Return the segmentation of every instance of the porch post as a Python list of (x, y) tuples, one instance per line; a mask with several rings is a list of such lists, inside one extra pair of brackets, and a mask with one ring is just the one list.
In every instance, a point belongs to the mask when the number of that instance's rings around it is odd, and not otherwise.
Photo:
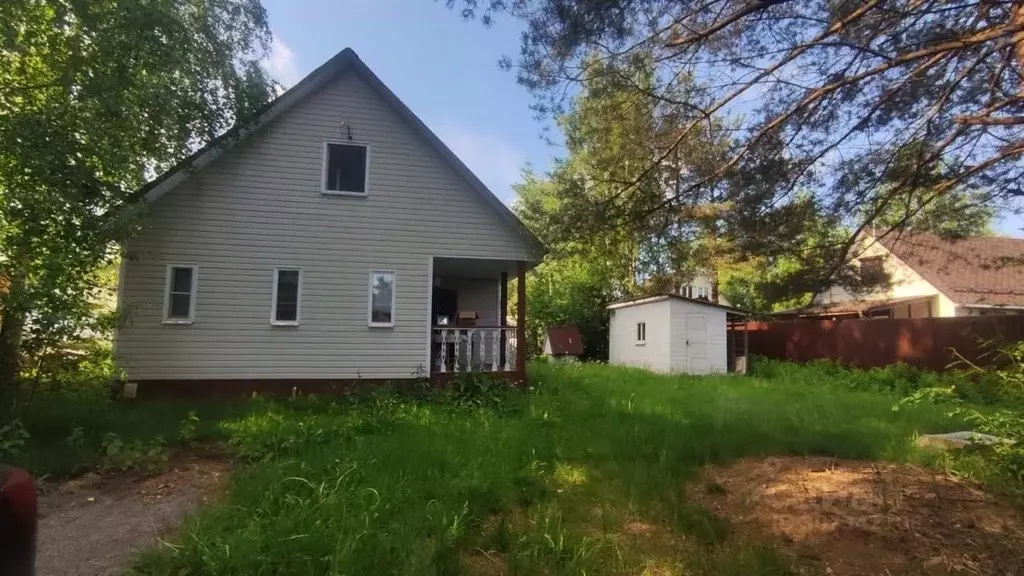
[[(500, 313), (499, 322), (499, 326), (503, 328), (507, 327), (508, 307), (508, 272), (502, 272), (500, 276), (499, 285), (499, 309)], [(499, 365), (503, 370), (506, 365), (507, 343), (507, 335), (505, 330), (500, 330), (499, 333), (500, 338)]]
[(526, 267), (526, 263), (520, 260), (517, 264), (517, 315), (516, 338), (516, 363), (517, 379), (525, 384), (526, 378), (525, 362), (526, 356), (526, 281), (525, 277)]

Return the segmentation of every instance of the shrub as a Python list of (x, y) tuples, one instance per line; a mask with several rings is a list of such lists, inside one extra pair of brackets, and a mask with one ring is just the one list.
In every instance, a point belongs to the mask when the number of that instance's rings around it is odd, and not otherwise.
[(482, 373), (470, 373), (461, 374), (452, 381), (452, 395), (456, 403), (464, 406), (477, 407), (499, 407), (506, 403), (511, 387), (508, 382)]
[(135, 440), (126, 443), (117, 433), (106, 433), (101, 446), (100, 470), (104, 472), (138, 470), (150, 473), (158, 472), (166, 467), (169, 458), (169, 454), (163, 439), (159, 437), (149, 441)]
[(0, 460), (10, 456), (16, 456), (20, 453), (26, 442), (31, 437), (19, 419), (15, 419), (9, 423), (0, 427)]

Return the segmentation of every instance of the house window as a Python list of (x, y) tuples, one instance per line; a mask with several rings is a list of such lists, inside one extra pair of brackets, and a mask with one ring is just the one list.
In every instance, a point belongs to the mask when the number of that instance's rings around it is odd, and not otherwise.
[(184, 324), (191, 323), (194, 318), (196, 286), (197, 288), (198, 267), (193, 265), (172, 265), (167, 266), (163, 321), (167, 323), (180, 323)]
[(646, 322), (639, 322), (636, 326), (636, 345), (642, 345), (646, 343)]
[(369, 311), (368, 326), (373, 327), (394, 327), (395, 297), (395, 271), (371, 271), (369, 279)]
[(696, 298), (701, 299), (709, 299), (709, 287), (696, 287)]
[(365, 195), (367, 190), (369, 147), (363, 144), (325, 142), (323, 165), (323, 193), (328, 194), (355, 195)]
[(271, 316), (271, 325), (298, 325), (300, 316), (302, 277), (301, 269), (291, 268), (275, 268), (273, 280), (273, 296)]
[(883, 258), (880, 256), (865, 258), (860, 259), (860, 274), (862, 281), (869, 284), (878, 283), (884, 280)]

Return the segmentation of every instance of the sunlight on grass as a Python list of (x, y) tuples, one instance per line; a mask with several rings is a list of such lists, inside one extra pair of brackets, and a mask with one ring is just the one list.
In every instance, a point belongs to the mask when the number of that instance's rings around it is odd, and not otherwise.
[(792, 383), (731, 376), (705, 377), (657, 376), (641, 371), (597, 365), (531, 365), (532, 390), (512, 393), (490, 408), (467, 407), (444, 395), (410, 399), (385, 391), (362, 397), (267, 403), (246, 415), (224, 421), (221, 428), (241, 459), (224, 502), (208, 508), (189, 521), (170, 547), (144, 556), (136, 573), (159, 575), (280, 573), (309, 574), (788, 574), (787, 567), (771, 548), (736, 536), (727, 523), (688, 501), (684, 486), (703, 465), (758, 454), (825, 454), (851, 458), (910, 459), (909, 441), (916, 433), (949, 431), (957, 427), (939, 407), (923, 406), (892, 412), (895, 396), (818, 384)]

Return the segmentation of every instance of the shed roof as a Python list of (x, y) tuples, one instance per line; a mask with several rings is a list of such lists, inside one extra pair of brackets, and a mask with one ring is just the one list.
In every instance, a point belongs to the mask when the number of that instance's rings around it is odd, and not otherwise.
[(547, 339), (550, 345), (551, 354), (557, 356), (565, 355), (576, 356), (582, 355), (584, 351), (582, 339), (581, 335), (577, 326), (573, 325), (560, 325), (547, 327)]
[(751, 313), (742, 309), (715, 303), (702, 299), (685, 297), (677, 294), (669, 293), (660, 293), (612, 302), (607, 305), (606, 309), (616, 309), (673, 299), (724, 310), (729, 314), (747, 316)]

